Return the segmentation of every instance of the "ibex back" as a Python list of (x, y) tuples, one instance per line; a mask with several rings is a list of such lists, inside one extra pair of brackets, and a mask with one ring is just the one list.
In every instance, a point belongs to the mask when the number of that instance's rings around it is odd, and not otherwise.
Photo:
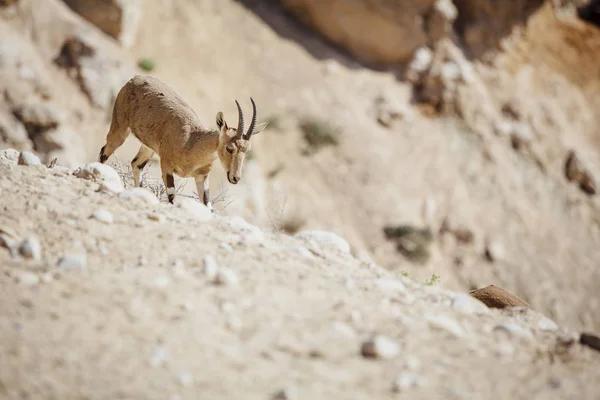
[(113, 110), (112, 119), (106, 142), (99, 153), (99, 161), (103, 163), (123, 144), (131, 132), (139, 139), (142, 145), (131, 163), (135, 186), (141, 186), (141, 172), (155, 152), (159, 156), (162, 175), (169, 202), (173, 203), (176, 193), (173, 174), (183, 177), (194, 177), (197, 186), (198, 196), (202, 197), (205, 205), (212, 209), (209, 193), (209, 175), (214, 161), (218, 156), (231, 184), (236, 184), (241, 180), (244, 158), (251, 148), (250, 142), (251, 136), (264, 130), (266, 123), (257, 124), (257, 107), (252, 97), (253, 116), (248, 130), (244, 132), (244, 119), (242, 110), (237, 100), (238, 124), (237, 128), (231, 128), (225, 120), (222, 112), (217, 112), (216, 121), (218, 129), (212, 130), (203, 126), (193, 109), (181, 98), (179, 94), (155, 77), (136, 75), (126, 83), (118, 93)]

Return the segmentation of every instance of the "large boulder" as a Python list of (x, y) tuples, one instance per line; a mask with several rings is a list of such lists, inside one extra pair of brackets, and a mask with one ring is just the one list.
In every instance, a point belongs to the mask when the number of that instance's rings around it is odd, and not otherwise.
[(141, 14), (142, 4), (142, 0), (64, 0), (65, 3), (74, 11), (106, 33), (119, 41), (124, 47), (128, 47), (132, 44), (135, 37), (135, 33)]
[(401, 1), (369, 0), (282, 0), (283, 5), (293, 12), (300, 19), (334, 43), (345, 49), (364, 62), (380, 64), (397, 64), (407, 62), (417, 48), (432, 42), (452, 33), (452, 25), (456, 15), (456, 9), (450, 0), (423, 0)]

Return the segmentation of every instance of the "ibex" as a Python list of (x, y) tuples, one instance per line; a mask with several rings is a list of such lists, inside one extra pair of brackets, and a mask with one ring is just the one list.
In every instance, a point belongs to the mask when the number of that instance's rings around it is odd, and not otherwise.
[(143, 143), (131, 163), (135, 186), (141, 186), (141, 172), (155, 152), (159, 156), (162, 175), (169, 202), (173, 203), (176, 192), (174, 181), (174, 173), (180, 177), (194, 177), (197, 186), (198, 196), (203, 196), (203, 204), (212, 209), (209, 193), (209, 175), (214, 161), (218, 156), (231, 184), (237, 184), (241, 178), (244, 158), (251, 149), (250, 138), (265, 129), (267, 122), (257, 124), (257, 107), (252, 97), (253, 116), (248, 130), (244, 132), (244, 117), (239, 102), (235, 100), (239, 116), (237, 129), (229, 127), (221, 111), (216, 114), (217, 131), (205, 128), (192, 108), (173, 90), (160, 80), (153, 77), (136, 75), (125, 84), (118, 94), (114, 105), (111, 123), (105, 144), (100, 151), (99, 160), (103, 164), (123, 144), (131, 132)]

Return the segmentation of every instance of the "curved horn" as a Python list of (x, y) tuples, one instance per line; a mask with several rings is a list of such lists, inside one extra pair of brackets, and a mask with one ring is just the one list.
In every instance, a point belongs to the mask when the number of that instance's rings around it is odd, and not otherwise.
[(237, 137), (241, 137), (243, 135), (244, 127), (244, 121), (243, 112), (239, 103), (236, 99), (235, 101), (238, 109), (238, 125), (236, 135)]
[(252, 104), (253, 110), (253, 115), (251, 123), (249, 128), (244, 138), (244, 139), (249, 140), (253, 133), (257, 120), (257, 109), (256, 105), (252, 97), (250, 99)]

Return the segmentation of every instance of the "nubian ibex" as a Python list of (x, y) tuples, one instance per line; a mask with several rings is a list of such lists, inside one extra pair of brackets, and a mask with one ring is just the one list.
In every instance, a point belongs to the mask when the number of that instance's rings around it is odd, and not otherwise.
[(142, 145), (131, 163), (135, 186), (141, 186), (141, 172), (155, 152), (159, 156), (162, 175), (169, 202), (173, 203), (176, 192), (174, 181), (174, 173), (180, 177), (194, 177), (199, 197), (203, 195), (203, 204), (212, 209), (209, 194), (209, 175), (214, 161), (218, 156), (231, 184), (237, 184), (241, 179), (243, 163), (246, 155), (251, 149), (250, 138), (265, 129), (267, 122), (257, 124), (257, 107), (252, 97), (253, 116), (248, 130), (244, 132), (244, 117), (239, 102), (235, 100), (238, 111), (238, 129), (228, 126), (221, 111), (216, 114), (217, 130), (208, 129), (203, 126), (194, 110), (181, 98), (179, 94), (155, 77), (136, 75), (125, 84), (118, 94), (114, 105), (111, 123), (105, 144), (100, 151), (99, 160), (103, 164), (123, 144), (131, 132), (141, 141)]

